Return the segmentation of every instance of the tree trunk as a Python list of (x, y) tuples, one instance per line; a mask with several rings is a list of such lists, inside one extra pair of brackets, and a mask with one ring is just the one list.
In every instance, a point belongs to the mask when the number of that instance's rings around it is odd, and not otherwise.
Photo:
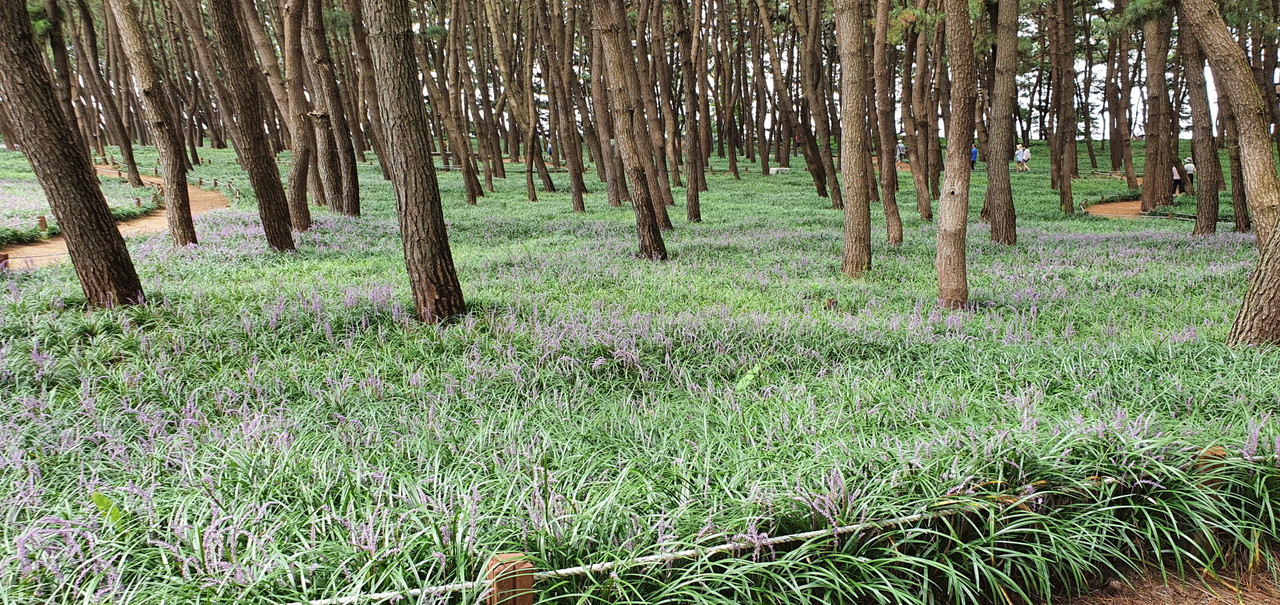
[[(1196, 220), (1192, 235), (1206, 235), (1216, 233), (1219, 214), (1219, 184), (1222, 178), (1219, 158), (1214, 141), (1213, 126), (1204, 71), (1204, 57), (1195, 35), (1184, 35), (1179, 37), (1179, 42), (1182, 46), (1182, 57), (1192, 115), (1192, 137), (1193, 159), (1196, 166), (1197, 189), (1196, 193), (1197, 201)], [(1186, 18), (1183, 10), (1179, 6), (1178, 13), (1179, 24), (1185, 22)]]
[(131, 0), (110, 0), (109, 5), (120, 33), (121, 42), (137, 82), (144, 113), (155, 141), (159, 158), (163, 168), (163, 191), (170, 234), (174, 245), (180, 247), (197, 243), (197, 236), (194, 228), (186, 179), (187, 172), (182, 138), (177, 125), (171, 122), (172, 112), (164, 89), (161, 84), (141, 21)]
[(313, 113), (323, 113), (323, 117), (331, 129), (338, 168), (339, 188), (335, 192), (339, 197), (334, 200), (336, 211), (349, 216), (360, 216), (359, 184), (350, 122), (347, 118), (344, 104), (341, 98), (324, 27), (321, 0), (308, 0), (308, 12), (304, 48), (309, 51), (315, 93), (317, 98), (316, 109)]
[(408, 0), (362, 0), (366, 18), (381, 120), (386, 137), (387, 158), (397, 199), (397, 207), (407, 271), (418, 317), (423, 322), (432, 323), (466, 312), (463, 294), (452, 259), (431, 150), (427, 118), (418, 71), (415, 67), (413, 40), (415, 34), (410, 23)]
[(295, 247), (291, 232), (287, 201), (276, 162), (264, 133), (261, 106), (261, 93), (251, 69), (250, 57), (237, 17), (233, 0), (211, 0), (209, 7), (211, 25), (219, 43), (217, 53), (221, 64), (228, 108), (235, 118), (232, 128), (237, 156), (246, 172), (258, 202), (259, 212), (269, 246), (276, 251), (292, 251)]
[(0, 78), (0, 111), (4, 113), (37, 177), (60, 224), (71, 260), (87, 301), (92, 305), (108, 306), (143, 302), (144, 295), (133, 264), (86, 156), (57, 100), (52, 83), (39, 58), (25, 4), (21, 2), (0, 2)]
[(1017, 24), (1019, 9), (1019, 0), (1000, 0), (996, 24), (995, 73), (991, 103), (991, 123), (989, 136), (987, 161), (988, 185), (985, 203), (991, 227), (991, 242), (1009, 245), (1017, 244), (1016, 219), (1009, 170), (1009, 162), (1012, 157), (1014, 109), (1017, 102), (1016, 76), (1017, 72)]
[(616, 141), (620, 150), (637, 220), (637, 230), (641, 257), (653, 260), (666, 260), (667, 254), (654, 209), (654, 203), (660, 203), (649, 189), (652, 154), (646, 152), (649, 125), (642, 108), (638, 106), (639, 96), (634, 89), (638, 78), (630, 38), (626, 35), (626, 13), (620, 0), (601, 0), (592, 4), (593, 17), (607, 63), (606, 74), (591, 74), (595, 77), (603, 76), (609, 89)]
[[(865, 168), (870, 156), (867, 117), (867, 42), (866, 21), (869, 13), (868, 0), (838, 0), (835, 6), (837, 36), (842, 74), (841, 97), (843, 101), (841, 107), (843, 127), (841, 145), (841, 163), (844, 180), (844, 248), (841, 271), (848, 277), (858, 278), (871, 269), (871, 228), (869, 191), (871, 176)], [(880, 170), (884, 171), (884, 154), (882, 149)]]
[(1145, 132), (1146, 152), (1144, 167), (1143, 194), (1141, 208), (1145, 213), (1159, 206), (1169, 206), (1172, 202), (1172, 168), (1170, 130), (1172, 110), (1168, 96), (1167, 59), (1169, 52), (1172, 11), (1166, 10), (1160, 14), (1149, 18), (1143, 27), (1146, 47), (1147, 63), (1148, 113)]
[[(873, 51), (874, 90), (879, 134), (878, 145), (878, 163), (881, 187), (881, 201), (886, 221), (887, 240), (890, 246), (902, 245), (903, 240), (902, 223), (896, 199), (898, 180), (896, 164), (896, 132), (892, 94), (894, 79), (889, 66), (892, 48), (888, 42), (889, 16), (891, 0), (877, 0), (876, 6)], [(843, 128), (842, 141), (847, 137), (847, 128)], [(845, 160), (842, 155), (842, 170), (847, 170)], [(849, 180), (847, 171), (844, 179)], [(842, 142), (842, 154), (845, 146)]]
[(976, 73), (967, 0), (944, 0), (945, 13), (947, 24), (947, 46), (953, 79), (952, 113), (947, 138), (945, 182), (939, 204), (936, 268), (939, 288), (938, 299), (939, 306), (950, 309), (962, 308), (968, 301), (966, 257), (966, 243), (970, 177), (969, 151), (974, 135), (976, 95)]
[[(1272, 90), (1264, 97), (1256, 85), (1243, 52), (1230, 36), (1214, 4), (1209, 0), (1181, 0), (1188, 28), (1196, 37), (1211, 67), (1219, 90), (1225, 90), (1237, 126), (1245, 193), (1260, 249), (1266, 250), (1280, 215), (1280, 180), (1277, 175), (1268, 127), (1271, 117), (1268, 103), (1274, 101)], [(1233, 329), (1233, 335), (1244, 335)]]
[(315, 168), (316, 148), (315, 132), (307, 116), (311, 112), (304, 88), (305, 60), (303, 50), (303, 42), (306, 0), (287, 0), (284, 7), (283, 56), (285, 66), (284, 83), (286, 89), (287, 105), (284, 109), (292, 136), (292, 161), (288, 176), (288, 205), (293, 228), (299, 231), (310, 230), (312, 220), (307, 200), (309, 186), (319, 186), (310, 177)]

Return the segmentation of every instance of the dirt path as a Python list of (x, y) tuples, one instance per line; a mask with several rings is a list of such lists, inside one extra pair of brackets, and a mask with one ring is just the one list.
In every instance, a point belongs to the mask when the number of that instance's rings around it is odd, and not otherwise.
[(1124, 201), (1122, 202), (1117, 202), (1097, 204), (1086, 207), (1085, 212), (1093, 215), (1111, 218), (1138, 218), (1143, 216), (1141, 209), (1141, 201)]
[[(0, 253), (9, 254), (10, 267), (16, 269), (41, 267), (64, 261), (68, 258), (65, 240), (60, 235), (41, 242), (0, 249)], [(148, 233), (168, 232), (167, 211), (160, 209), (141, 217), (118, 223), (117, 226), (122, 236), (127, 237)], [(188, 185), (192, 216), (197, 216), (211, 210), (229, 207), (229, 200), (219, 192), (209, 191)], [(116, 168), (107, 166), (95, 166), (96, 169), (105, 174), (117, 174)], [(158, 177), (142, 176), (145, 182), (158, 185), (162, 183), (162, 179)]]

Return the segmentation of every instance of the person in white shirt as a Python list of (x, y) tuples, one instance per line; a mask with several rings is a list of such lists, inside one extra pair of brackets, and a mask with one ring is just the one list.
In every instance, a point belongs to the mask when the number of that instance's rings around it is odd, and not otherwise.
[(1194, 186), (1194, 176), (1196, 172), (1196, 167), (1193, 162), (1191, 156), (1184, 159), (1184, 170), (1187, 176), (1189, 186)]
[(1172, 191), (1173, 195), (1184, 194), (1186, 190), (1181, 179), (1181, 174), (1176, 165), (1171, 167), (1172, 173)]

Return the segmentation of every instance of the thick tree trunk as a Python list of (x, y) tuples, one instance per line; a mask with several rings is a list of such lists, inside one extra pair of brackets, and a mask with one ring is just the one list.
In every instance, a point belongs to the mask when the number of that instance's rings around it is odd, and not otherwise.
[(197, 236), (194, 228), (186, 179), (187, 172), (182, 138), (177, 125), (171, 122), (172, 113), (165, 90), (162, 85), (138, 14), (132, 0), (109, 0), (110, 10), (119, 29), (121, 42), (137, 82), (144, 113), (156, 144), (158, 155), (163, 168), (163, 191), (170, 234), (175, 246), (185, 246), (197, 243)]
[(259, 212), (269, 246), (276, 251), (290, 251), (295, 248), (288, 211), (288, 204), (274, 156), (264, 134), (261, 104), (261, 94), (250, 66), (250, 56), (237, 17), (233, 0), (210, 0), (209, 11), (211, 24), (218, 41), (218, 54), (226, 90), (225, 99), (235, 119), (232, 131), (236, 143), (235, 149), (241, 165), (245, 170), (258, 202)]
[(947, 138), (945, 183), (939, 205), (936, 268), (939, 288), (938, 295), (938, 306), (951, 309), (960, 308), (967, 304), (969, 294), (967, 280), (966, 245), (970, 176), (969, 151), (974, 135), (976, 95), (976, 72), (967, 0), (943, 0), (947, 24), (947, 46), (953, 79), (952, 113)]
[[(867, 114), (867, 42), (866, 21), (869, 13), (868, 0), (836, 0), (835, 14), (840, 61), (843, 74), (841, 90), (843, 131), (841, 142), (841, 162), (844, 181), (844, 248), (841, 271), (848, 277), (858, 278), (871, 269), (871, 228), (869, 191), (872, 175), (864, 168), (870, 160)], [(881, 171), (885, 163), (882, 150)]]
[(366, 18), (380, 113), (385, 135), (392, 182), (395, 191), (406, 265), (418, 317), (423, 322), (432, 323), (466, 312), (463, 294), (452, 259), (431, 150), (426, 112), (418, 73), (415, 67), (413, 44), (414, 33), (410, 21), (408, 0), (362, 0)]
[(1257, 87), (1246, 56), (1230, 35), (1212, 0), (1182, 0), (1181, 5), (1186, 27), (1197, 39), (1213, 70), (1214, 78), (1219, 90), (1224, 90), (1237, 122), (1245, 188), (1261, 251), (1242, 305), (1227, 339), (1228, 345), (1280, 344), (1280, 239), (1273, 235), (1280, 204), (1280, 181), (1277, 177), (1268, 127), (1271, 115), (1268, 106), (1272, 91), (1267, 89), (1265, 98)]
[(600, 0), (592, 5), (594, 24), (600, 37), (608, 71), (603, 75), (609, 90), (617, 144), (620, 150), (637, 220), (637, 230), (641, 257), (653, 260), (666, 260), (667, 254), (654, 209), (656, 197), (649, 189), (652, 154), (646, 152), (649, 125), (631, 81), (638, 80), (631, 42), (626, 33), (626, 12), (620, 0)]
[(108, 306), (143, 302), (143, 292), (133, 264), (97, 181), (70, 124), (58, 103), (52, 83), (39, 58), (24, 2), (0, 2), (0, 73), (0, 112), (4, 113), (36, 175), (60, 224), (72, 263), (87, 301), (92, 305)]

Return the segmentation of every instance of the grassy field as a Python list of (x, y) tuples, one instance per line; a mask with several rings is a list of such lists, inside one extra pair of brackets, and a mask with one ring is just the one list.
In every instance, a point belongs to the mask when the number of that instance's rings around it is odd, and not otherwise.
[[(19, 153), (0, 150), (0, 248), (10, 245), (34, 242), (60, 234), (61, 230), (44, 194), (24, 157)], [(127, 182), (108, 176), (99, 176), (103, 192), (114, 216), (119, 221), (139, 217), (154, 210), (159, 206), (153, 199), (153, 189), (134, 189)], [(38, 216), (46, 216), (49, 228), (47, 232), (40, 231), (37, 226)], [(135, 198), (141, 198), (142, 206), (135, 205)]]
[[(0, 276), (0, 552), (0, 603), (283, 603), (472, 580), (494, 552), (528, 552), (543, 570), (822, 528), (927, 511), (962, 509), (955, 516), (787, 547), (759, 547), (707, 560), (542, 582), (542, 601), (629, 603), (942, 603), (1013, 600), (1072, 593), (1105, 576), (1149, 564), (1174, 572), (1221, 566), (1230, 554), (1261, 552), (1278, 534), (1271, 506), (1280, 436), (1270, 416), (1280, 407), (1280, 353), (1223, 346), (1256, 254), (1253, 236), (1229, 233), (1192, 239), (1189, 222), (1062, 217), (1039, 149), (1036, 173), (1013, 175), (1021, 238), (1015, 248), (992, 245), (977, 215), (986, 176), (975, 173), (969, 260), (974, 307), (953, 313), (934, 309), (933, 226), (916, 219), (908, 174), (900, 175), (906, 245), (888, 248), (879, 215), (872, 274), (855, 282), (839, 275), (842, 215), (816, 196), (805, 172), (733, 180), (719, 167), (703, 200), (704, 224), (688, 224), (674, 208), (669, 263), (637, 261), (632, 211), (608, 207), (594, 178), (585, 214), (573, 215), (565, 192), (525, 202), (520, 174), (468, 208), (457, 173), (441, 175), (452, 248), (471, 312), (447, 328), (414, 323), (390, 190), (372, 166), (362, 167), (364, 218), (321, 212), (292, 255), (269, 253), (248, 195), (235, 208), (198, 217), (200, 247), (173, 250), (163, 233), (130, 243), (150, 302), (142, 306), (88, 312), (69, 267)], [(1079, 201), (1122, 193), (1124, 181), (1099, 176), (1074, 183)], [(238, 178), (230, 153), (210, 151), (205, 178)], [(1211, 445), (1227, 448), (1228, 461), (1196, 465), (1197, 454)], [(470, 595), (410, 602), (475, 602)]]

